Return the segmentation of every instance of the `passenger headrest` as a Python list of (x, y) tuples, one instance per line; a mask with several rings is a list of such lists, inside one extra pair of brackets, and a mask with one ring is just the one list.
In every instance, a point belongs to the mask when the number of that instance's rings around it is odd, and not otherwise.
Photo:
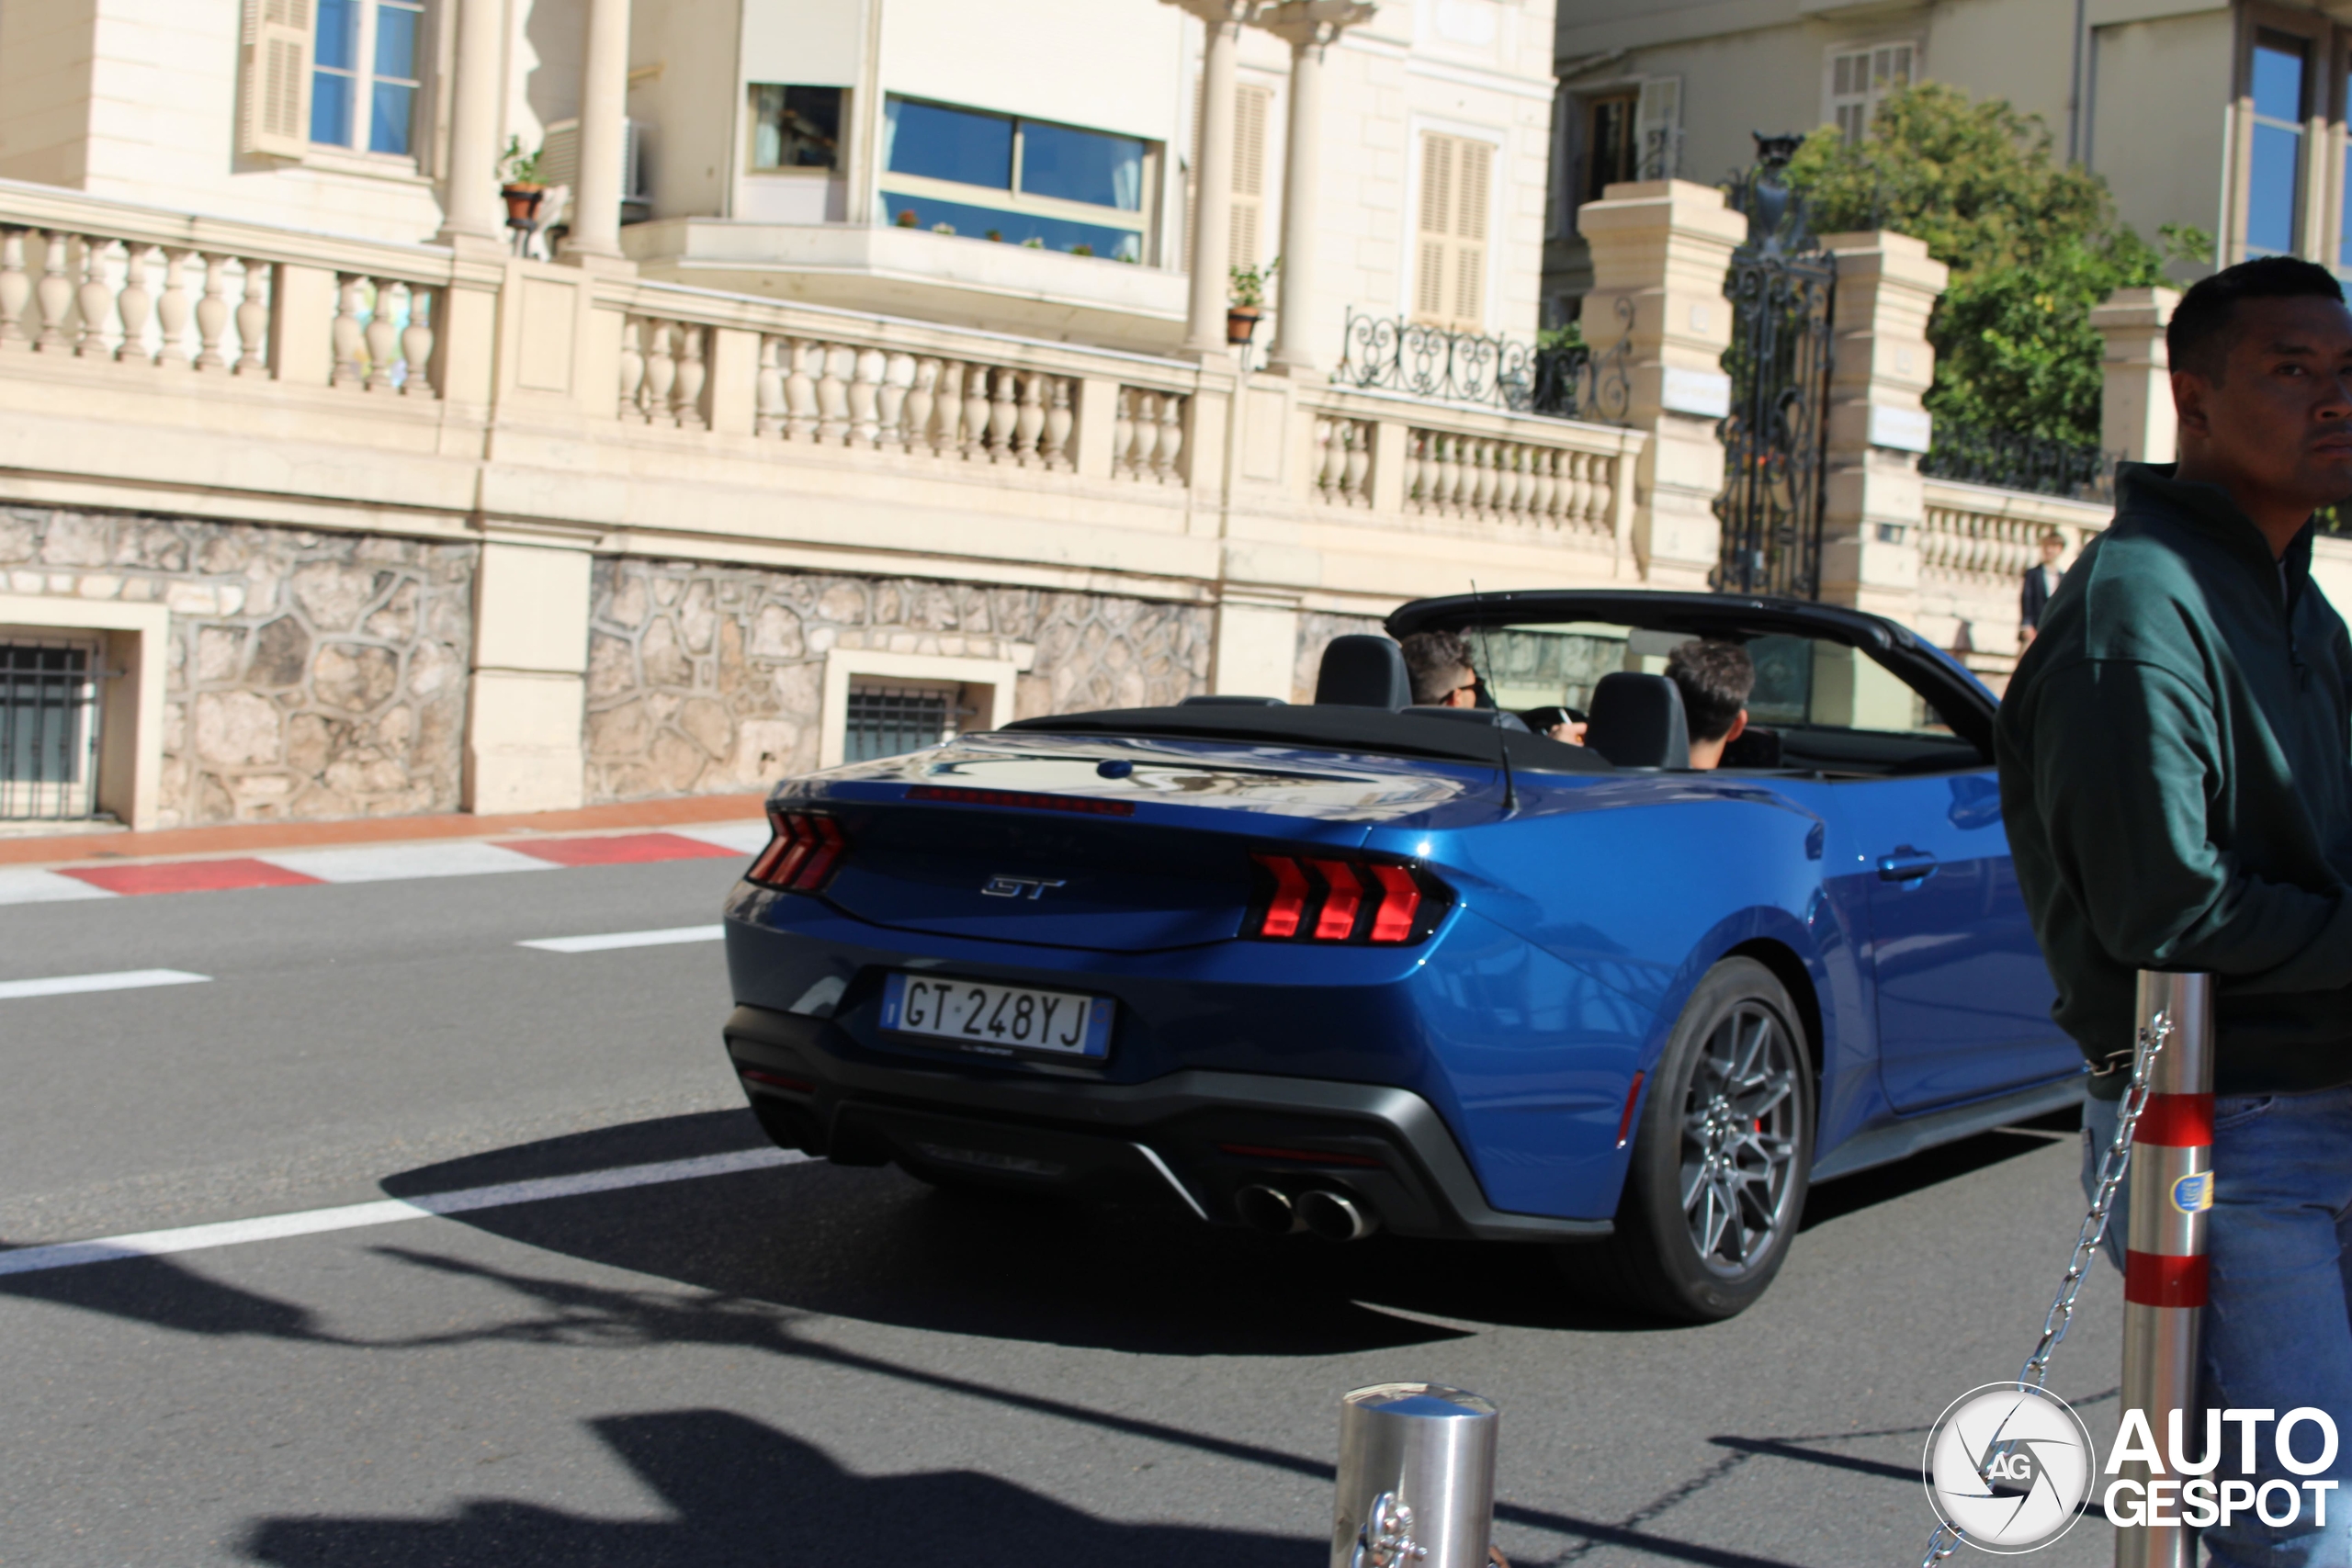
[(1689, 767), (1689, 738), (1686, 716), (1679, 687), (1666, 676), (1622, 671), (1605, 675), (1594, 688), (1585, 744), (1618, 767), (1683, 768)]
[(1385, 637), (1359, 634), (1336, 637), (1327, 647), (1321, 658), (1314, 700), (1317, 705), (1355, 705), (1393, 710), (1402, 709), (1412, 702), (1409, 680), (1400, 646)]

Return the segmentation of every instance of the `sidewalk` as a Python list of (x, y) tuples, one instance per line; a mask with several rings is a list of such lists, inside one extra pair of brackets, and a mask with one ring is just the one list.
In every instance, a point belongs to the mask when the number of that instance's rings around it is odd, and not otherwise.
[(185, 892), (477, 874), (692, 859), (743, 859), (758, 852), (769, 837), (759, 795), (737, 795), (662, 800), (534, 814), (481, 817), (464, 813), (329, 822), (255, 823), (141, 832), (80, 833), (0, 840), (0, 905)]

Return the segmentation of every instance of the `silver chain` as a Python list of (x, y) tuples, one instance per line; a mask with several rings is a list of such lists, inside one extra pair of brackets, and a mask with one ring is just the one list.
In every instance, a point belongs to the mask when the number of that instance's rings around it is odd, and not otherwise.
[[(2103, 1155), (2094, 1192), (2055, 1298), (2046, 1314), (2039, 1342), (2019, 1371), (2018, 1388), (2045, 1388), (2052, 1357), (2070, 1326), (2077, 1296), (2087, 1273), (2091, 1258), (2105, 1236), (2114, 1199), (2127, 1174), (2136, 1125), (2144, 1111), (2152, 1089), (2154, 1066), (2174, 1027), (2167, 1013), (2159, 1012), (2137, 1034), (2131, 1077), (2121, 1100), (2115, 1135)], [(1936, 1568), (1962, 1545), (1964, 1532), (1940, 1522), (1931, 1536), (1920, 1568)]]

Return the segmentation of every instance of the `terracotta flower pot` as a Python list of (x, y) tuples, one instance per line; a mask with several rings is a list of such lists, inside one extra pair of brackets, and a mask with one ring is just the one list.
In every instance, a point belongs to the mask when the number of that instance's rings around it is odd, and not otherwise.
[(517, 184), (503, 185), (501, 193), (506, 208), (508, 221), (516, 227), (533, 222), (545, 194), (545, 187), (539, 184)]
[(1256, 327), (1263, 313), (1262, 308), (1255, 306), (1232, 306), (1227, 310), (1227, 340), (1229, 345), (1248, 344), (1252, 339)]

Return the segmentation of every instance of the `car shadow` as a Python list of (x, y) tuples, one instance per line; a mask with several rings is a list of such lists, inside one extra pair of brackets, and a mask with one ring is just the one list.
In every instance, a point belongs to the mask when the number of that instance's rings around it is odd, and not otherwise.
[(960, 1470), (882, 1476), (852, 1474), (809, 1443), (730, 1411), (690, 1409), (603, 1416), (587, 1425), (671, 1510), (670, 1519), (602, 1519), (526, 1501), (472, 1499), (449, 1515), (429, 1518), (278, 1517), (254, 1521), (241, 1544), (246, 1559), (284, 1568), (340, 1568), (357, 1563), (435, 1564), (438, 1568), (517, 1568), (530, 1564), (595, 1564), (599, 1568), (763, 1568), (779, 1562), (956, 1562), (976, 1568), (1025, 1568), (1037, 1562), (1115, 1562), (1125, 1568), (1180, 1568), (1210, 1562), (1243, 1568), (1307, 1568), (1329, 1551), (1321, 1540), (1196, 1527), (1103, 1520), (997, 1477)]
[(1899, 1161), (1836, 1179), (1809, 1189), (1800, 1231), (1916, 1193), (1976, 1171), (2048, 1148), (2053, 1141), (2071, 1141), (2079, 1131), (2079, 1110), (2068, 1108), (1927, 1150)]

